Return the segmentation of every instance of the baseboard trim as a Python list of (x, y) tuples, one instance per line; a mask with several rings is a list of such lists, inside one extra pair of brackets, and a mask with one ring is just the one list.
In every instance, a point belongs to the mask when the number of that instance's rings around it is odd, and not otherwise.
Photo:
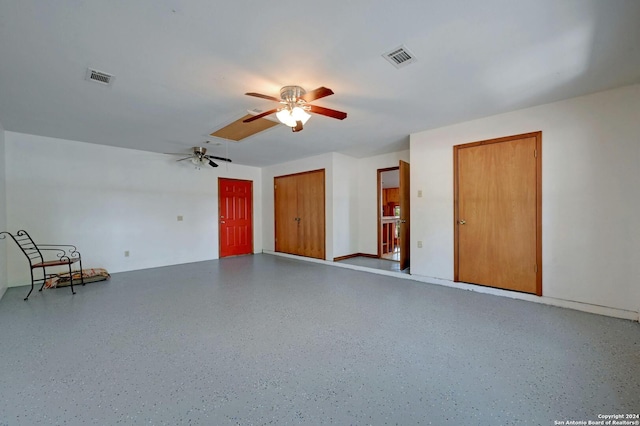
[(373, 258), (377, 259), (379, 257), (376, 255), (364, 253), (355, 253), (353, 254), (352, 254), (336, 257), (332, 260), (335, 262), (357, 257), (362, 257)]
[(546, 296), (538, 296), (534, 294), (529, 294), (470, 284), (431, 277), (412, 275), (412, 279), (421, 282), (449, 287), (464, 290), (521, 300), (569, 309), (606, 316), (636, 321), (640, 321), (640, 313), (638, 312), (575, 301), (568, 300)]
[(464, 290), (521, 300), (564, 308), (595, 314), (640, 322), (640, 312), (626, 310), (562, 299), (545, 296), (540, 296), (521, 293), (453, 281), (432, 277), (425, 276), (404, 274), (397, 272), (388, 271), (341, 263), (286, 254), (265, 250), (263, 250), (263, 253), (316, 263), (321, 263), (330, 266), (338, 267), (372, 273), (420, 282), (428, 284), (445, 286), (460, 290)]

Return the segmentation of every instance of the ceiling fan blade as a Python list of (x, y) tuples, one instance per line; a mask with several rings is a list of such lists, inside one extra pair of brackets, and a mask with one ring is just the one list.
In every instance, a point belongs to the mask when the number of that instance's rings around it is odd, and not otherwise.
[(327, 116), (333, 118), (341, 120), (345, 119), (347, 117), (347, 113), (327, 108), (317, 106), (313, 105), (310, 105), (310, 112), (311, 112)]
[(232, 162), (232, 160), (227, 158), (210, 155), (207, 155), (206, 158), (210, 159), (214, 159), (222, 161), (231, 162)]
[(298, 132), (302, 130), (303, 130), (303, 125), (301, 121), (296, 121), (296, 126), (291, 128), (293, 132)]
[(266, 111), (262, 113), (243, 120), (244, 123), (248, 123), (264, 117), (274, 113), (278, 111), (277, 107), (276, 109), (275, 107), (274, 109)]
[[(181, 161), (186, 160), (194, 157), (192, 155), (181, 159), (175, 160), (177, 161)], [(180, 154), (183, 155), (185, 154)]]
[(219, 165), (214, 162), (210, 160), (209, 161), (209, 165), (212, 167), (219, 167), (217, 166)]
[(281, 102), (281, 99), (276, 98), (272, 96), (260, 94), (261, 93), (249, 92), (244, 94), (246, 95), (256, 97), (264, 99), (271, 100), (277, 102)]
[(331, 89), (324, 87), (320, 87), (310, 92), (308, 92), (300, 98), (304, 100), (304, 101), (309, 102), (334, 94), (334, 93)]

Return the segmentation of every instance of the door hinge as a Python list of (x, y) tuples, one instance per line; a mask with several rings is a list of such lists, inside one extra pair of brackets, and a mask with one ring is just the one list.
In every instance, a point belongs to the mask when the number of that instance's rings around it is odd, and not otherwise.
[(534, 158), (537, 158), (537, 150), (534, 150)]
[(277, 189), (277, 184), (274, 184), (274, 189)]
[(534, 266), (534, 272), (537, 273), (538, 271), (538, 267), (536, 263)]

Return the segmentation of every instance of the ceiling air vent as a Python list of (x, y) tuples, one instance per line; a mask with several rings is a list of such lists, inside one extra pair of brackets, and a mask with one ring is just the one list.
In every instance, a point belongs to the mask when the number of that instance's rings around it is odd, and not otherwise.
[(397, 68), (401, 68), (410, 64), (416, 61), (415, 56), (404, 46), (402, 45), (398, 47), (387, 52), (382, 55), (385, 59)]
[(109, 74), (103, 72), (88, 68), (86, 75), (86, 80), (98, 83), (105, 85), (111, 85), (113, 81), (114, 77), (113, 75)]

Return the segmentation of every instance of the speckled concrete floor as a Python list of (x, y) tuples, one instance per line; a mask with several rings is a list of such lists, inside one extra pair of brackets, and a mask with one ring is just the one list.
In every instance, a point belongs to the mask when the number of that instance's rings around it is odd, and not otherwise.
[(554, 420), (597, 420), (597, 414), (636, 413), (640, 410), (640, 328), (638, 323), (346, 269), (268, 255), (258, 255), (116, 274), (110, 282), (86, 285), (73, 297), (67, 288), (36, 293), (24, 303), (25, 288), (10, 288), (0, 303), (0, 425), (154, 424), (159, 425), (291, 424), (460, 425), (553, 424)]
[(407, 268), (401, 271), (399, 262), (385, 259), (373, 258), (366, 257), (362, 256), (355, 257), (346, 259), (336, 262), (342, 264), (347, 264), (365, 267), (379, 270), (396, 272), (399, 273), (409, 274), (411, 268)]

